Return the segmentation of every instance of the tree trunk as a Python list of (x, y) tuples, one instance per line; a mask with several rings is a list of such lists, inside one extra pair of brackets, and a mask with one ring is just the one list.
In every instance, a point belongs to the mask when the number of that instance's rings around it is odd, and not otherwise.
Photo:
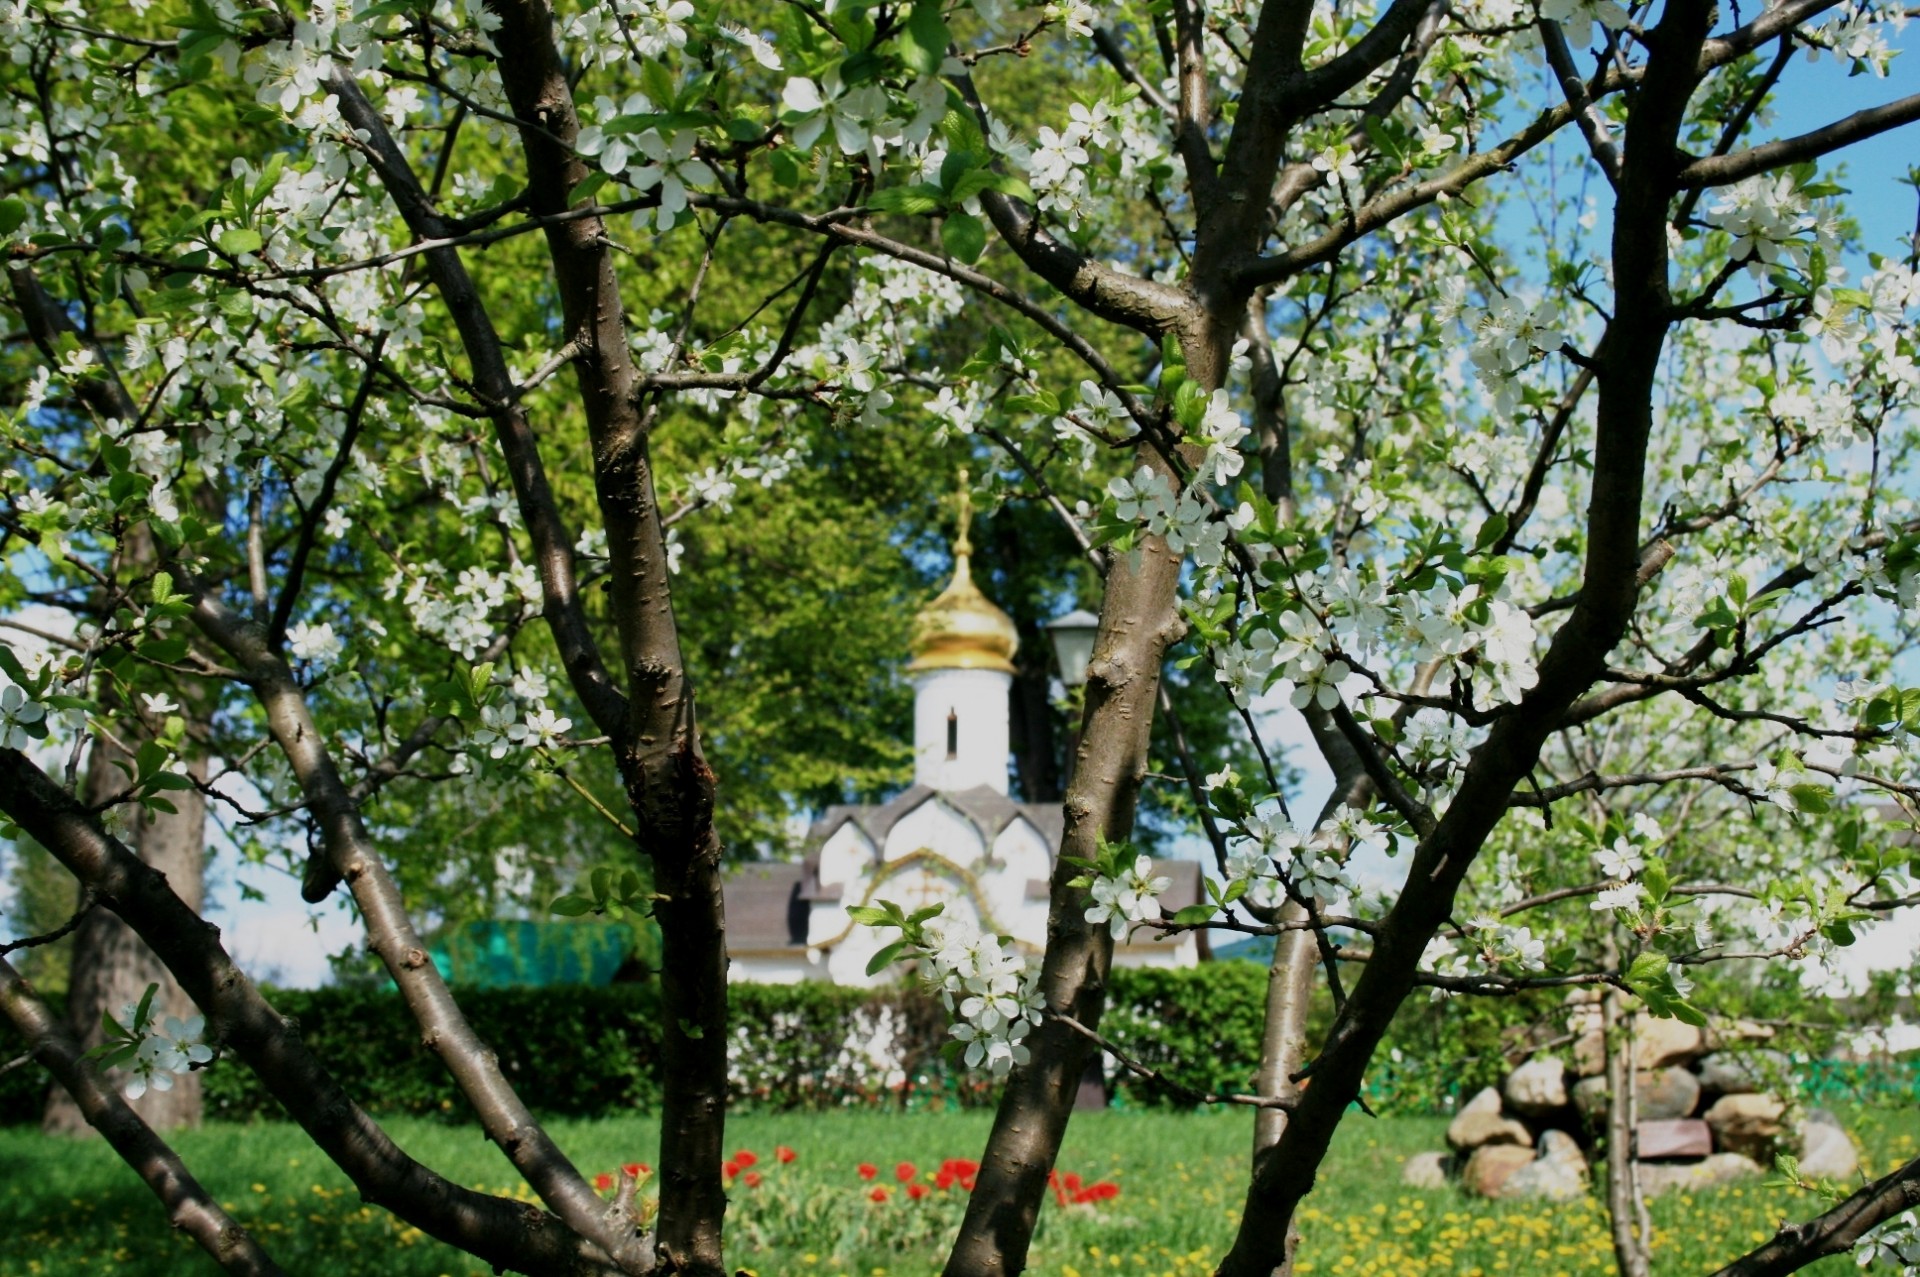
[(1651, 1233), (1637, 1179), (1634, 1132), (1637, 1122), (1635, 1087), (1636, 1078), (1632, 1012), (1622, 1015), (1622, 999), (1617, 990), (1607, 989), (1602, 1002), (1606, 1073), (1608, 1086), (1607, 1131), (1608, 1210), (1616, 1265), (1620, 1277), (1650, 1277)]
[[(158, 959), (116, 914), (101, 906), (90, 911), (75, 932), (67, 1010), (69, 1030), (85, 1049), (101, 1042), (103, 1013), (122, 1019), (122, 1008), (141, 999), (150, 983), (160, 986), (153, 1006), (156, 1019), (194, 1014), (194, 1005)], [(124, 806), (132, 824), (125, 839), (144, 860), (164, 874), (173, 890), (195, 912), (202, 910), (206, 798), (197, 790), (169, 791), (176, 815)], [(150, 1090), (129, 1104), (156, 1131), (199, 1125), (204, 1112), (200, 1073), (176, 1074), (171, 1091)], [(87, 801), (93, 804), (127, 786), (127, 777), (112, 761), (126, 755), (101, 740), (92, 748), (85, 783)], [(91, 1133), (92, 1127), (64, 1087), (53, 1086), (42, 1118), (45, 1132), (77, 1136)], [(204, 780), (205, 762), (197, 760), (186, 765), (193, 776)], [(124, 1084), (125, 1072), (116, 1069), (107, 1074), (116, 1085)]]

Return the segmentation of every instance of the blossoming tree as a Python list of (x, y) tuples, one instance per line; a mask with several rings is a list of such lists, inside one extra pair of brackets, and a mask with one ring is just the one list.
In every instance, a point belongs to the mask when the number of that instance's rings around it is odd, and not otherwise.
[[(505, 1270), (723, 1273), (726, 971), (716, 803), (674, 600), (682, 518), (809, 465), (809, 433), (918, 427), (963, 439), (1060, 516), (1106, 581), (1041, 964), (930, 912), (872, 911), (950, 996), (967, 1057), (1008, 1080), (946, 1270), (957, 1277), (1020, 1271), (1085, 1063), (1098, 1048), (1104, 984), (1116, 932), (1221, 925), (1278, 936), (1263, 1063), (1241, 1102), (1257, 1116), (1245, 1210), (1222, 1274), (1286, 1272), (1297, 1211), (1394, 1015), (1410, 995), (1601, 985), (1694, 1019), (1685, 969), (1738, 954), (1813, 956), (1910, 891), (1906, 852), (1859, 818), (1865, 789), (1908, 802), (1920, 694), (1898, 685), (1891, 649), (1919, 583), (1911, 496), (1914, 246), (1884, 245), (1861, 280), (1822, 156), (1920, 117), (1914, 96), (1767, 139), (1768, 103), (1806, 68), (1885, 71), (1900, 9), (1794, 0), (1749, 15), (1696, 0), (1206, 4), (794, 3), (723, 9), (682, 0), (327, 0), (311, 5), (8, 0), (1, 219), (16, 323), (1, 516), (20, 600), (70, 606), (88, 619), (50, 658), (6, 658), (0, 808), (145, 941), (204, 1013), (209, 1043), (254, 1072), (371, 1202)], [(617, 772), (621, 810), (580, 787), (647, 863), (587, 874), (561, 908), (651, 911), (662, 929), (665, 1073), (658, 1211), (643, 1232), (631, 1176), (605, 1201), (530, 1115), (427, 958), (377, 804), (398, 783), (511, 785), (581, 758)], [(450, 1184), (397, 1148), (230, 960), (213, 928), (120, 837), (126, 813), (190, 791), (308, 834), (307, 899), (350, 893), (375, 952), (484, 1127), (545, 1209)], [(1246, 779), (1177, 747), (1221, 873), (1213, 901), (1167, 918), (1129, 840), (1169, 644), (1193, 633), (1232, 713), (1274, 694), (1302, 713), (1338, 784), (1324, 813), (1290, 813), (1273, 771)], [(214, 1259), (237, 1272), (274, 1272), (272, 1260), (125, 1107), (7, 966), (0, 973), (9, 1019)], [(1914, 1202), (1920, 1167), (1905, 1166), (1728, 1268), (1780, 1274), (1859, 1242)], [(1791, 856), (1792, 873), (1726, 883), (1719, 829), (1792, 820), (1853, 831)], [(196, 1026), (136, 1007), (123, 1033), (141, 1077), (199, 1062)], [(177, 764), (176, 684), (214, 705), (213, 779)], [(79, 792), (85, 739), (141, 743), (110, 792)], [(1369, 890), (1353, 864), (1361, 847), (1396, 851), (1396, 887)], [(1323, 1040), (1305, 1036), (1305, 998), (1324, 979), (1338, 1010)], [(155, 168), (183, 140), (208, 160), (188, 181)], [(973, 306), (997, 316), (986, 338), (945, 358)], [(1096, 509), (1071, 500), (1114, 457), (1124, 464)], [(1509, 920), (1572, 901), (1558, 923)]]

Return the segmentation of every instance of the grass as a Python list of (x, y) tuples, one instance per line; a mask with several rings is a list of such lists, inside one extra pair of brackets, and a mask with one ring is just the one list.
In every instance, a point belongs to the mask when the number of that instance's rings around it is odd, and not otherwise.
[[(962, 1192), (935, 1188), (932, 1174), (946, 1157), (978, 1157), (989, 1115), (844, 1113), (821, 1116), (746, 1114), (729, 1121), (729, 1146), (758, 1153), (759, 1186), (736, 1185), (729, 1214), (730, 1262), (767, 1277), (920, 1277), (938, 1270), (942, 1244), (963, 1208)], [(1303, 1211), (1300, 1273), (1330, 1277), (1428, 1277), (1439, 1274), (1565, 1277), (1613, 1272), (1605, 1220), (1597, 1198), (1571, 1204), (1489, 1203), (1401, 1186), (1403, 1157), (1441, 1144), (1442, 1119), (1356, 1116), (1344, 1124), (1316, 1192)], [(1110, 1201), (1044, 1209), (1029, 1271), (1054, 1277), (1120, 1272), (1192, 1277), (1208, 1273), (1231, 1237), (1243, 1194), (1249, 1120), (1244, 1113), (1109, 1113), (1077, 1115), (1062, 1153), (1060, 1170), (1120, 1186)], [(177, 1146), (195, 1172), (291, 1273), (330, 1277), (482, 1277), (485, 1267), (360, 1202), (345, 1179), (290, 1125), (216, 1126), (178, 1136)], [(215, 1271), (189, 1244), (168, 1231), (157, 1203), (101, 1143), (46, 1139), (29, 1129), (0, 1131), (0, 1276), (109, 1273), (140, 1277)], [(1705, 1274), (1769, 1235), (1780, 1220), (1817, 1214), (1821, 1202), (1806, 1192), (1751, 1184), (1655, 1202), (1656, 1274)], [(389, 1127), (410, 1153), (468, 1185), (529, 1196), (475, 1129), (396, 1120)], [(552, 1132), (588, 1174), (654, 1158), (652, 1121), (638, 1117), (592, 1123), (555, 1122)], [(1851, 1120), (1872, 1174), (1913, 1156), (1920, 1143), (1920, 1113), (1877, 1110)], [(925, 1193), (911, 1200), (894, 1169), (912, 1162)], [(1834, 1274), (1858, 1271), (1842, 1256), (1807, 1271)], [(789, 1166), (774, 1162), (777, 1144), (797, 1150)], [(871, 1183), (856, 1174), (861, 1161), (879, 1166)], [(879, 1185), (890, 1189), (884, 1202), (868, 1200)]]

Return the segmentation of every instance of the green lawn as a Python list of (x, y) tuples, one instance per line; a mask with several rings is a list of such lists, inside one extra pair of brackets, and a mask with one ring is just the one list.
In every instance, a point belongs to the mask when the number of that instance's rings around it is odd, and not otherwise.
[[(731, 1262), (767, 1276), (917, 1277), (938, 1270), (940, 1245), (962, 1208), (959, 1188), (939, 1189), (933, 1177), (943, 1159), (978, 1156), (990, 1120), (986, 1114), (897, 1115), (851, 1113), (820, 1116), (745, 1115), (730, 1121), (729, 1146), (757, 1153), (758, 1185), (736, 1184), (730, 1216)], [(1303, 1219), (1302, 1273), (1412, 1277), (1433, 1274), (1604, 1274), (1613, 1271), (1598, 1201), (1551, 1207), (1474, 1202), (1450, 1192), (1414, 1192), (1398, 1182), (1402, 1157), (1440, 1144), (1441, 1119), (1354, 1117), (1347, 1122)], [(1075, 1117), (1060, 1170), (1118, 1185), (1117, 1197), (1044, 1210), (1031, 1270), (1054, 1277), (1091, 1277), (1097, 1271), (1206, 1274), (1231, 1235), (1243, 1181), (1249, 1117), (1235, 1114), (1088, 1113)], [(348, 1184), (291, 1126), (215, 1126), (177, 1138), (189, 1165), (292, 1273), (322, 1277), (481, 1277), (485, 1268), (360, 1203)], [(157, 1204), (102, 1144), (48, 1140), (29, 1130), (0, 1132), (0, 1277), (79, 1273), (152, 1275), (213, 1271), (185, 1241), (169, 1233)], [(1701, 1274), (1766, 1236), (1780, 1219), (1817, 1212), (1818, 1202), (1795, 1191), (1753, 1185), (1655, 1203), (1658, 1274)], [(395, 1120), (393, 1134), (414, 1155), (475, 1188), (527, 1192), (475, 1130)], [(553, 1133), (589, 1174), (653, 1158), (652, 1122), (554, 1123)], [(1853, 1121), (1873, 1171), (1913, 1155), (1920, 1140), (1920, 1114), (1878, 1110)], [(922, 1195), (910, 1197), (895, 1169), (912, 1162)], [(773, 1150), (782, 1144), (796, 1151), (791, 1164), (778, 1165)], [(1837, 1258), (1813, 1272), (1857, 1272)], [(879, 1166), (871, 1183), (856, 1173), (862, 1161)]]

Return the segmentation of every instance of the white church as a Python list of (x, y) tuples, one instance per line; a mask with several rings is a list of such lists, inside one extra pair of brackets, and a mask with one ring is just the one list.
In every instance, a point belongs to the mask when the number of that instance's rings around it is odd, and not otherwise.
[[(952, 582), (915, 617), (908, 670), (914, 689), (914, 785), (885, 804), (833, 806), (812, 826), (802, 862), (748, 864), (732, 871), (724, 887), (732, 980), (780, 983), (819, 980), (860, 987), (893, 978), (864, 974), (870, 955), (898, 934), (854, 925), (846, 909), (888, 898), (911, 910), (937, 901), (991, 933), (1009, 935), (1022, 952), (1038, 954), (1045, 946), (1051, 872), (1064, 825), (1060, 805), (1019, 803), (1009, 796), (1009, 693), (1018, 638), (1012, 620), (977, 589), (970, 573), (969, 512), (963, 494)], [(1114, 950), (1118, 965), (1193, 966), (1203, 957), (1202, 942), (1192, 931), (1169, 938), (1143, 931)], [(1161, 902), (1173, 911), (1201, 899), (1200, 864), (1168, 859), (1154, 869), (1173, 880)]]

